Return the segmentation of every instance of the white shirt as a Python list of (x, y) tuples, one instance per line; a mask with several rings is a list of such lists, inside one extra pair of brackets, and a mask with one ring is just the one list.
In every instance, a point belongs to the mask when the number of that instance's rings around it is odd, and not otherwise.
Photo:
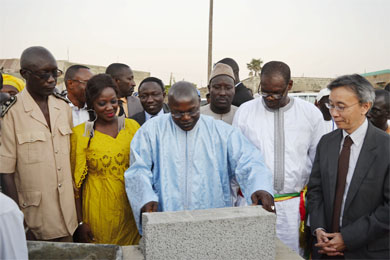
[(368, 122), (366, 118), (362, 125), (358, 128), (351, 134), (350, 135), (345, 131), (343, 129), (343, 139), (340, 146), (340, 154), (342, 149), (344, 141), (346, 136), (349, 135), (353, 142), (351, 146), (349, 162), (348, 172), (347, 172), (345, 188), (342, 202), (340, 218), (340, 228), (342, 225), (342, 220), (345, 203), (349, 188), (355, 169), (358, 159), (364, 140), (368, 127)]
[(332, 119), (328, 121), (324, 120), (325, 128), (325, 133), (329, 133), (337, 129), (337, 125), (334, 122), (333, 117)]
[[(294, 193), (300, 192), (307, 183), (311, 172), (312, 164), (314, 160), (317, 144), (325, 132), (324, 121), (321, 112), (313, 104), (298, 98), (290, 97), (290, 102), (284, 107), (279, 109), (282, 116), (278, 119), (282, 120), (284, 139), (283, 141), (284, 145), (284, 182), (283, 189), (275, 192), (279, 194)], [(243, 133), (262, 153), (266, 164), (275, 176), (275, 142), (275, 135), (276, 131), (275, 127), (276, 110), (269, 109), (263, 102), (263, 98), (259, 98), (243, 103), (236, 112), (233, 121), (233, 126), (239, 127)]]
[(156, 115), (152, 115), (148, 113), (145, 111), (144, 110), (145, 116), (145, 122), (151, 118), (157, 116), (162, 115), (164, 114), (163, 107)]
[(72, 103), (68, 97), (66, 97), (70, 102), (69, 104), (72, 110), (72, 114), (73, 124), (74, 127), (89, 120), (89, 113), (87, 112), (87, 108), (86, 104), (83, 108), (80, 108)]
[(0, 255), (0, 259), (28, 259), (28, 253), (25, 233), (23, 223), (23, 214), (20, 210), (15, 202), (10, 198), (0, 192)]

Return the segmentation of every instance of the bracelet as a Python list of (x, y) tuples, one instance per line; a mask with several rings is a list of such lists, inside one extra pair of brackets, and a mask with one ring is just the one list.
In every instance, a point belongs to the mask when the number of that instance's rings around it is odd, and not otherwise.
[(82, 226), (84, 223), (85, 222), (81, 221), (78, 223), (78, 227)]

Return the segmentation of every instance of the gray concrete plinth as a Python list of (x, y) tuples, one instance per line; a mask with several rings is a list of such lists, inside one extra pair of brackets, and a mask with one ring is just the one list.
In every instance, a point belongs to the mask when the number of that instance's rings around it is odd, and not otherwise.
[(123, 260), (122, 248), (116, 245), (96, 244), (74, 243), (46, 242), (38, 241), (28, 241), (28, 252), (30, 260), (35, 259), (74, 259), (93, 260), (97, 259), (116, 260)]
[(269, 213), (259, 206), (225, 208), (202, 210), (171, 212), (144, 213), (142, 217), (143, 225), (143, 252), (146, 260), (153, 259), (256, 259), (275, 259), (275, 226), (276, 218), (275, 214)]

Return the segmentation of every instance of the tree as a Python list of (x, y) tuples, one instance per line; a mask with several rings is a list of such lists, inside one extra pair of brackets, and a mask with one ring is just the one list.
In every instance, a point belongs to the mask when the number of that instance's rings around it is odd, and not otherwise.
[(249, 75), (252, 76), (259, 76), (259, 72), (260, 72), (262, 68), (263, 61), (260, 57), (259, 59), (252, 59), (250, 63), (247, 63), (247, 67), (250, 71)]

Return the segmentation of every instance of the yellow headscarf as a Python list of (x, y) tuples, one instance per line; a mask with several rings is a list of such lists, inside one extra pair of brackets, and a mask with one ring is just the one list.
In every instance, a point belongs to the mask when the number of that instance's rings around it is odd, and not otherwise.
[(6, 74), (2, 74), (3, 78), (3, 85), (9, 85), (14, 87), (20, 92), (24, 89), (25, 85), (25, 82), (22, 80), (14, 76)]

